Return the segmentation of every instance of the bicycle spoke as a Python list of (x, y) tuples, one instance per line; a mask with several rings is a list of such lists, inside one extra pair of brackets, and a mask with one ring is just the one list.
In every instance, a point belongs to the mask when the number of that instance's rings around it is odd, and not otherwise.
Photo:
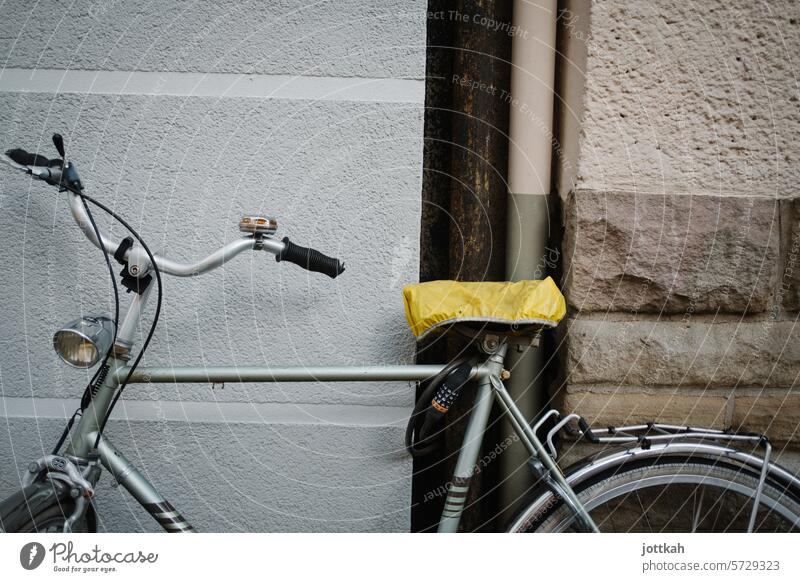
[(720, 516), (722, 509), (723, 505), (722, 501), (725, 495), (723, 491), (723, 494), (718, 497), (714, 504), (717, 506), (717, 511), (712, 524), (711, 528), (711, 532), (716, 532), (716, 526)]
[(698, 500), (697, 491), (699, 487), (694, 488), (694, 496), (693, 516), (691, 533), (696, 533), (698, 526), (700, 522), (700, 516), (702, 509), (703, 502), (705, 493), (705, 488), (701, 489), (699, 498)]
[(635, 491), (635, 495), (640, 507), (642, 511), (642, 515), (648, 527), (650, 533), (653, 533), (653, 529), (647, 514), (647, 510), (645, 509), (640, 497), (638, 491)]

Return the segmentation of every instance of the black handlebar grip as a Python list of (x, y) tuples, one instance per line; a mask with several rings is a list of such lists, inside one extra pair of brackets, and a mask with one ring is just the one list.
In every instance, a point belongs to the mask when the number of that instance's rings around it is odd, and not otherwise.
[(322, 273), (332, 278), (334, 278), (341, 274), (345, 269), (344, 263), (335, 258), (329, 257), (316, 250), (309, 248), (300, 246), (290, 242), (289, 238), (285, 237), (282, 241), (284, 245), (284, 249), (276, 255), (276, 262), (288, 261), (296, 264), (310, 271)]

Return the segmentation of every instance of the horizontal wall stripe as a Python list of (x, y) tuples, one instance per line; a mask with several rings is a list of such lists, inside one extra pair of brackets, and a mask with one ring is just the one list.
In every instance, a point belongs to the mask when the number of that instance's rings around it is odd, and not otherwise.
[[(264, 403), (174, 401), (120, 401), (112, 416), (112, 420), (197, 422), (216, 423), (237, 423), (322, 424), (356, 426), (372, 426), (405, 425), (411, 408), (386, 406)], [(0, 397), (0, 417), (45, 418), (69, 418), (79, 404), (78, 399)]]
[(0, 91), (15, 92), (133, 95), (156, 95), (212, 97), (227, 97), (324, 101), (355, 101), (413, 103), (422, 105), (424, 101), (424, 80), (345, 77), (325, 77), (243, 74), (124, 71), (99, 71), (44, 69), (19, 69), (10, 68), (0, 71)]

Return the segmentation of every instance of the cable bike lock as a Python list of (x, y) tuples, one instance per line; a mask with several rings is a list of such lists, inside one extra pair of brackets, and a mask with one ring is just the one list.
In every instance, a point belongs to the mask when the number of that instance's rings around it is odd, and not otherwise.
[(408, 422), (405, 435), (405, 443), (407, 451), (414, 457), (424, 456), (436, 450), (442, 443), (442, 439), (432, 440), (443, 434), (443, 429), (433, 432), (436, 425), (444, 416), (455, 401), (464, 386), (468, 382), (473, 365), (469, 358), (463, 357), (452, 362), (446, 366), (435, 376), (431, 379), (416, 403)]

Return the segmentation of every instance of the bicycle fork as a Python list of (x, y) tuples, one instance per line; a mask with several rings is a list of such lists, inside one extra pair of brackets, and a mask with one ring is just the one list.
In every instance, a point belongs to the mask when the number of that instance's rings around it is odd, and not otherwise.
[(561, 470), (534, 432), (508, 392), (500, 378), (507, 348), (506, 344), (501, 344), (485, 363), (490, 372), (479, 381), (476, 397), (445, 503), (438, 529), (440, 533), (456, 533), (464, 509), (471, 479), (474, 474), (478, 457), (494, 399), (508, 416), (517, 435), (530, 454), (533, 462), (541, 468), (540, 475), (557, 496), (567, 504), (575, 513), (579, 521), (587, 531), (599, 532), (598, 528), (566, 480)]

